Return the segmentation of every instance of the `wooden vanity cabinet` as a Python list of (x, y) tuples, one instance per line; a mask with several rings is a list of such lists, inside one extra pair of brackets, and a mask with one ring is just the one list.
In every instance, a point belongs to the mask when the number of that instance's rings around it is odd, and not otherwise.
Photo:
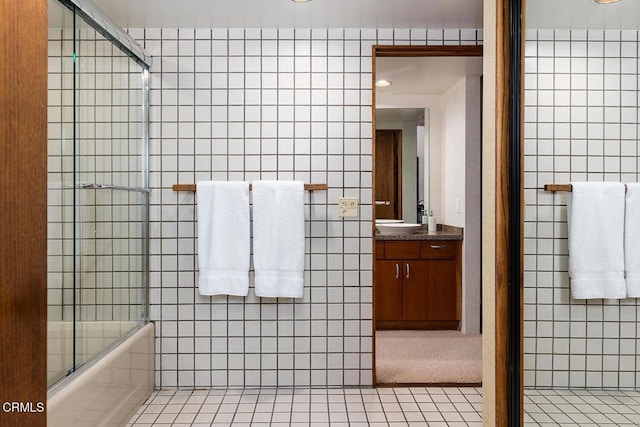
[(451, 240), (441, 241), (430, 240), (426, 241), (376, 241), (375, 279), (376, 329), (457, 329), (461, 318), (461, 271), (460, 260), (461, 242)]

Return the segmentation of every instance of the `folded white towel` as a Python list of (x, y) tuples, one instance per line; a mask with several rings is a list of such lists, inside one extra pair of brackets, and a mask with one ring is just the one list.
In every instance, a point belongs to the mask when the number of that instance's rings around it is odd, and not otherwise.
[(250, 224), (249, 201), (249, 184), (245, 182), (202, 181), (197, 183), (198, 246), (199, 292), (203, 295), (218, 295), (223, 294), (239, 296), (244, 296), (248, 295), (250, 259)]
[(623, 183), (587, 182), (572, 183), (572, 192), (567, 196), (568, 217), (569, 269), (572, 297), (576, 299), (586, 299), (605, 298), (618, 299), (626, 297), (626, 288), (624, 276), (624, 256), (623, 243), (625, 188)]
[(627, 291), (627, 297), (632, 298), (636, 298), (640, 297), (640, 183), (629, 183), (627, 187), (625, 209), (624, 254), (625, 252), (625, 272)]
[(258, 297), (286, 297), (299, 298), (303, 296), (304, 276), (305, 243), (304, 220), (304, 183), (297, 181), (253, 181), (253, 255), (255, 274), (255, 292)]

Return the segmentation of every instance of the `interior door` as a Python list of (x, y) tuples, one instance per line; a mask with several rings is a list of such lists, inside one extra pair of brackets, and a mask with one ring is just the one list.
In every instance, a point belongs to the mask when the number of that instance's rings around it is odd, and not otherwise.
[(401, 130), (376, 130), (375, 157), (375, 197), (375, 218), (396, 219), (402, 219), (401, 194), (401, 178), (402, 174), (401, 163), (401, 153), (402, 137)]

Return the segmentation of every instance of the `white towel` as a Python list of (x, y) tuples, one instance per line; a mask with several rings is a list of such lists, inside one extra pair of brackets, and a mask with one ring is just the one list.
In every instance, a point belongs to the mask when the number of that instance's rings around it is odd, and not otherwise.
[(199, 292), (203, 295), (218, 295), (222, 294), (240, 296), (248, 295), (250, 258), (250, 224), (249, 201), (249, 186), (246, 182), (202, 181), (197, 183), (198, 246)]
[(640, 297), (640, 183), (629, 183), (627, 187), (625, 209), (624, 254), (625, 252), (625, 272), (627, 291), (627, 297), (632, 298), (636, 298)]
[(253, 186), (253, 255), (255, 274), (255, 292), (258, 297), (284, 297), (299, 298), (303, 296), (304, 278), (305, 241), (304, 222), (304, 183), (297, 181), (254, 181)]
[(625, 188), (623, 183), (588, 182), (572, 182), (572, 192), (568, 194), (567, 201), (568, 213), (569, 269), (572, 297), (576, 299), (588, 299), (603, 298), (620, 299), (626, 297), (626, 288), (624, 276), (624, 252), (623, 247)]

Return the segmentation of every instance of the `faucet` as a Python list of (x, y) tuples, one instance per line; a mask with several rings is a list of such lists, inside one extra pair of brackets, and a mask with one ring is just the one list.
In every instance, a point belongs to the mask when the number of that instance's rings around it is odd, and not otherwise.
[(423, 200), (419, 200), (417, 206), (417, 223), (421, 223), (423, 217), (425, 212), (424, 203), (424, 201)]

